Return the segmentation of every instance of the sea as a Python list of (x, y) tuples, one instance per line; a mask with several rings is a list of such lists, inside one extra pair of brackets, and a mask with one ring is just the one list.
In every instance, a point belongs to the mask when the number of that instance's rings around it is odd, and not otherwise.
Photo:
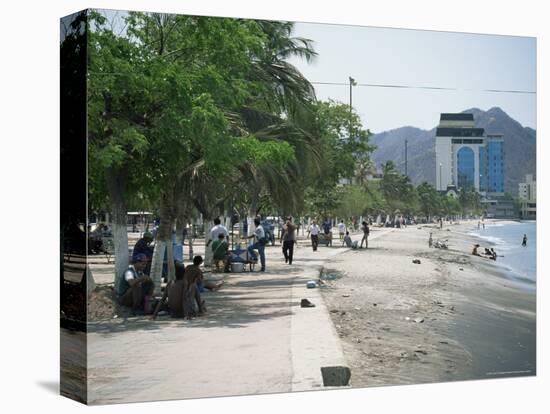
[[(530, 290), (536, 290), (536, 221), (517, 221), (519, 222), (490, 223), (486, 223), (485, 229), (475, 229), (471, 234), (489, 242), (497, 253), (497, 264), (506, 267), (511, 278), (518, 283), (520, 287)], [(527, 247), (522, 247), (522, 241), (524, 234), (527, 236)]]

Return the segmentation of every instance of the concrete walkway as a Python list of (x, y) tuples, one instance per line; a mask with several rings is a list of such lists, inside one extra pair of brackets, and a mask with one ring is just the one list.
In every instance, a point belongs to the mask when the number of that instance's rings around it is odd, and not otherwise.
[[(317, 279), (325, 261), (348, 250), (336, 240), (333, 247), (321, 247), (314, 253), (309, 245), (300, 245), (294, 252), (295, 259), (292, 267), (284, 263), (280, 246), (266, 248), (267, 272), (225, 274), (226, 280), (224, 287), (218, 292), (204, 294), (208, 310), (207, 316), (187, 321), (161, 317), (155, 321), (139, 318), (91, 324), (88, 336), (88, 399), (90, 404), (97, 404), (220, 396), (312, 390), (324, 388), (320, 368), (324, 366), (346, 365), (340, 342), (318, 289), (306, 289), (306, 281)], [(316, 304), (315, 308), (300, 308), (300, 301), (304, 297)], [(371, 242), (392, 229), (378, 229), (371, 233)]]

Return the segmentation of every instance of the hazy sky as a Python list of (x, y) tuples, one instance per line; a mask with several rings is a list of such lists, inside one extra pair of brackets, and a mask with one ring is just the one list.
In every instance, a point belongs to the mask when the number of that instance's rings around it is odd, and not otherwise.
[[(487, 110), (497, 105), (524, 126), (536, 127), (536, 94), (481, 92), (487, 89), (536, 91), (536, 38), (470, 34), (303, 23), (296, 23), (294, 36), (312, 39), (319, 55), (312, 64), (293, 58), (293, 62), (311, 82), (347, 83), (350, 75), (359, 83), (444, 87), (460, 89), (458, 91), (386, 88), (359, 86), (353, 87), (353, 104), (365, 124), (373, 133), (408, 125), (428, 129), (437, 125), (440, 112), (458, 112), (473, 107)], [(331, 98), (349, 104), (349, 85), (314, 85), (319, 99)]]

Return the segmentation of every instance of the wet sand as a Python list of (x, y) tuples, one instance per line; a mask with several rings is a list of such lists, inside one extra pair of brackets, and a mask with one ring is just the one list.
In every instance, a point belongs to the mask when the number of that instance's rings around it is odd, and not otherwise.
[[(507, 275), (505, 269), (488, 259), (470, 255), (472, 245), (479, 240), (468, 234), (474, 223), (467, 223), (459, 225), (448, 225), (442, 230), (425, 226), (410, 226), (405, 229), (396, 229), (369, 243), (369, 249), (348, 252), (333, 259), (325, 266), (323, 296), (338, 334), (342, 339), (345, 356), (352, 371), (352, 383), (354, 387), (390, 385), (536, 375), (536, 296), (532, 289), (523, 289)], [(435, 239), (449, 239), (449, 250), (429, 248), (427, 241), (431, 230)], [(414, 264), (412, 259), (419, 259), (421, 264)]]

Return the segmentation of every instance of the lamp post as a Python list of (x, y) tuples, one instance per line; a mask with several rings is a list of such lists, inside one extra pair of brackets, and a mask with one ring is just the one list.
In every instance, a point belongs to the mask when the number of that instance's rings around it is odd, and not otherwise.
[(351, 141), (352, 133), (352, 88), (357, 85), (355, 79), (350, 76), (349, 79), (349, 95), (350, 93), (349, 102), (349, 109), (350, 113), (349, 122), (349, 137)]

